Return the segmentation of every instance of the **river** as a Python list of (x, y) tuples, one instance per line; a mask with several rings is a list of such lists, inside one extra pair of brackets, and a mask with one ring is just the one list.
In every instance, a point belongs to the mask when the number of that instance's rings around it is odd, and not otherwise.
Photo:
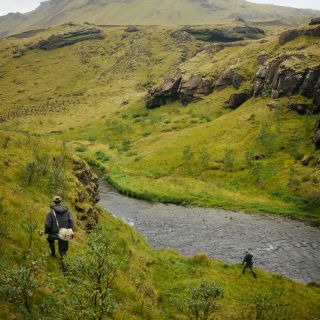
[(208, 208), (186, 207), (170, 204), (155, 203), (131, 198), (121, 194), (104, 181), (100, 180), (100, 192), (101, 200), (99, 204), (113, 215), (123, 220), (145, 236), (154, 249), (165, 248), (173, 248), (185, 256), (192, 256), (200, 252), (226, 263), (240, 263), (247, 248), (253, 253), (256, 266), (269, 272), (282, 275), (293, 280), (304, 283), (315, 282), (320, 283), (320, 229), (299, 221), (292, 220), (272, 215), (250, 214)]

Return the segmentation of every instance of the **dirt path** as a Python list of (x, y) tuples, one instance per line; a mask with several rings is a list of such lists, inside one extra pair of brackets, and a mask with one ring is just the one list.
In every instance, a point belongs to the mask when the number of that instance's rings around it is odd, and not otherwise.
[(109, 185), (100, 180), (101, 205), (111, 213), (124, 220), (145, 236), (154, 248), (174, 248), (184, 255), (190, 256), (202, 251), (210, 256), (228, 263), (237, 263), (241, 261), (246, 248), (250, 248), (254, 255), (257, 266), (267, 271), (283, 275), (294, 280), (306, 283), (313, 281), (320, 283), (320, 230), (300, 222), (272, 216), (248, 214), (213, 209), (193, 208), (149, 202), (130, 198), (120, 194)]

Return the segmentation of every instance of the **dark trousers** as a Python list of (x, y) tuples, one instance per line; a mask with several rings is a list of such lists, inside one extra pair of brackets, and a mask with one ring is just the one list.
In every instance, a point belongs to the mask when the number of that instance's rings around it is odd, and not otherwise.
[(55, 241), (58, 241), (58, 250), (61, 257), (65, 256), (68, 250), (68, 245), (69, 245), (68, 241), (65, 241), (60, 239), (53, 235), (49, 235), (47, 239), (48, 242), (51, 250), (52, 255), (55, 255)]
[(257, 277), (256, 274), (253, 269), (253, 265), (251, 264), (246, 264), (243, 266), (242, 273), (245, 274), (246, 267), (247, 269), (248, 267), (255, 278)]

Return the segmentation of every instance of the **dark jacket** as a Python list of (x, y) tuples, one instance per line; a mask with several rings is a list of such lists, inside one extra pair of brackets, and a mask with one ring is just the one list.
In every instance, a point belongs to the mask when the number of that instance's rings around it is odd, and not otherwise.
[[(69, 228), (74, 229), (74, 226), (73, 219), (70, 212), (68, 208), (60, 204), (56, 204), (52, 206), (52, 210), (47, 215), (45, 223), (45, 232), (46, 234), (50, 234), (57, 235), (59, 231), (59, 228)], [(57, 222), (56, 220), (53, 213), (53, 209), (54, 210), (56, 214)], [(58, 225), (57, 223), (58, 220)]]
[(243, 261), (243, 263), (246, 263), (248, 265), (253, 265), (253, 255), (249, 253), (247, 253), (244, 258)]

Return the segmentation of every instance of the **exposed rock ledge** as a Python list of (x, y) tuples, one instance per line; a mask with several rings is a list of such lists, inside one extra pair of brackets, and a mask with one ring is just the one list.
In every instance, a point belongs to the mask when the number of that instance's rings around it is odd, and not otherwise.
[(59, 48), (81, 42), (89, 40), (98, 39), (103, 39), (104, 36), (101, 30), (94, 28), (79, 30), (66, 33), (59, 35), (51, 35), (48, 39), (42, 40), (35, 44), (30, 45), (27, 49), (32, 49), (51, 50)]
[(98, 190), (99, 185), (98, 181), (98, 177), (93, 173), (88, 165), (82, 160), (78, 159), (74, 159), (74, 166), (73, 171), (78, 180), (75, 197), (74, 203), (74, 207), (76, 212), (79, 219), (84, 222), (87, 230), (90, 230), (96, 226), (98, 220), (99, 210), (96, 206), (96, 203), (99, 202), (100, 198)]
[(221, 73), (217, 78), (217, 80), (203, 78), (198, 75), (193, 75), (188, 79), (184, 79), (180, 76), (165, 79), (161, 85), (155, 89), (149, 92), (146, 98), (146, 106), (149, 108), (155, 108), (179, 100), (184, 105), (199, 99), (198, 95), (207, 95), (211, 93), (215, 90), (218, 91), (232, 85), (234, 88), (238, 89), (244, 79), (239, 73), (237, 69), (230, 67)]

